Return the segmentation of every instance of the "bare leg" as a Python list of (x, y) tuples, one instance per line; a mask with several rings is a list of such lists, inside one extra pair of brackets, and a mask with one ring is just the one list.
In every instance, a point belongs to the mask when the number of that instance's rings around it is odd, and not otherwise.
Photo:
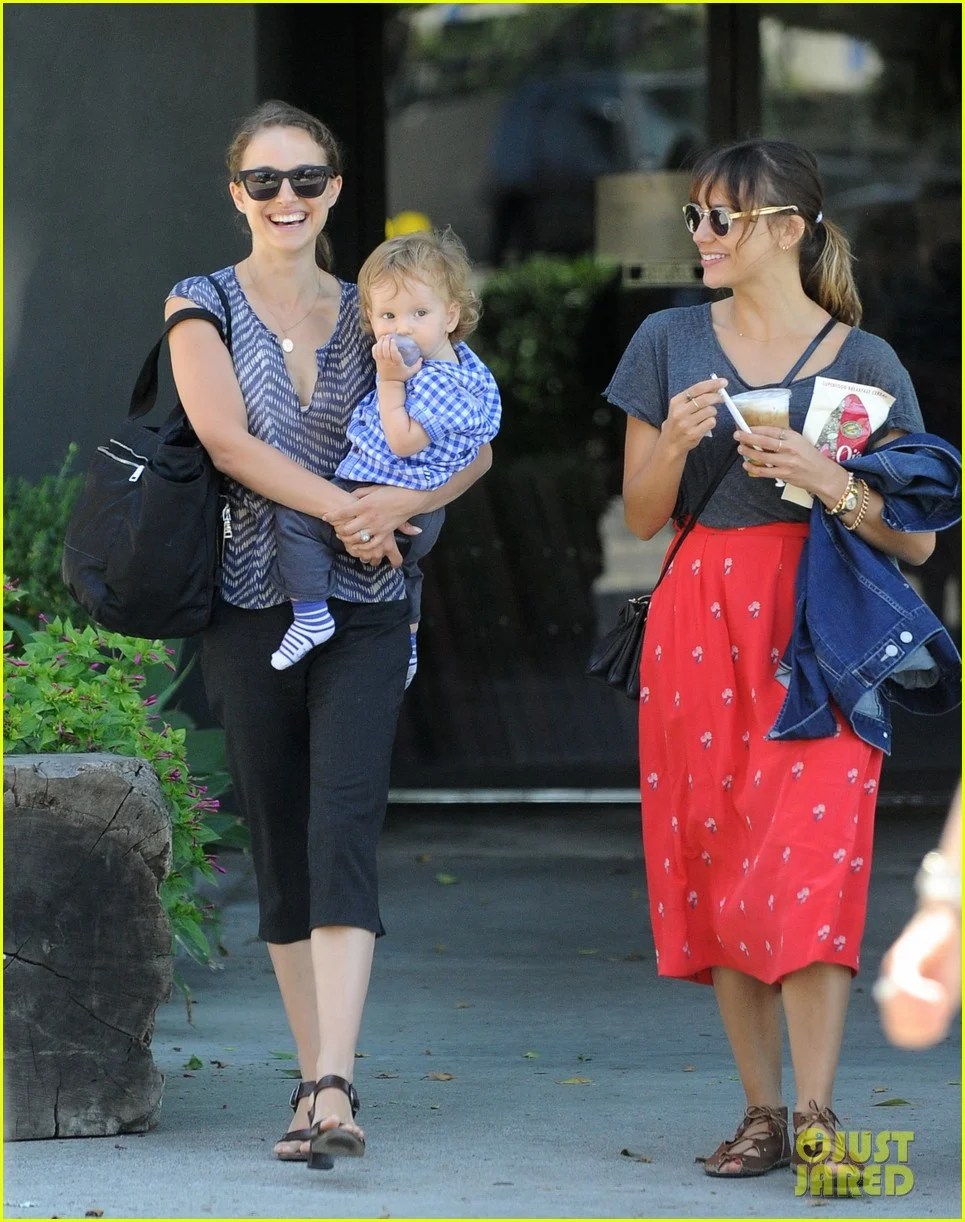
[(803, 1112), (810, 1111), (809, 1104), (813, 1099), (819, 1108), (830, 1107), (850, 994), (851, 970), (836, 964), (816, 963), (788, 975), (783, 981), (783, 1003), (788, 1029), (797, 1101), (793, 1110)]
[[(316, 1001), (320, 1030), (319, 1047), (315, 1070), (315, 1079), (334, 1073), (352, 1082), (354, 1076), (355, 1055), (373, 959), (375, 936), (371, 931), (345, 926), (328, 926), (312, 929), (311, 948), (316, 988)], [(352, 1120), (349, 1100), (341, 1090), (331, 1088), (318, 1092), (315, 1119), (325, 1129), (341, 1126), (363, 1133)]]
[[(282, 998), (285, 1011), (295, 1044), (302, 1080), (313, 1080), (319, 1049), (319, 1026), (310, 940), (306, 940), (289, 944), (268, 944), (268, 949)], [(308, 1129), (311, 1100), (310, 1096), (300, 1100), (286, 1131)], [(274, 1148), (274, 1154), (284, 1153), (290, 1156), (298, 1152), (307, 1155), (308, 1143), (279, 1143)]]
[[(735, 1061), (748, 1104), (776, 1108), (781, 1106), (781, 1073), (782, 1049), (781, 1012), (776, 986), (768, 985), (734, 969), (714, 967), (712, 975), (716, 998), (724, 1027)], [(767, 1122), (758, 1122), (748, 1127), (744, 1137), (751, 1138), (767, 1135)], [(736, 1174), (741, 1168), (740, 1160), (735, 1159), (721, 1164), (720, 1171), (724, 1174)], [(742, 1148), (739, 1144), (734, 1153), (740, 1153)]]

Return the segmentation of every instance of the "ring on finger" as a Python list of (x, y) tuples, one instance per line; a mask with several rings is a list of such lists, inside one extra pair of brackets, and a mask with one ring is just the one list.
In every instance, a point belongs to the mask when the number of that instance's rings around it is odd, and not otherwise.
[(694, 397), (688, 392), (684, 392), (686, 398), (688, 402), (694, 402)]
[(362, 543), (366, 544), (370, 542), (372, 537), (371, 533), (365, 529), (359, 531), (359, 538)]
[(782, 428), (779, 437), (779, 441), (783, 442), (787, 432), (786, 428)]

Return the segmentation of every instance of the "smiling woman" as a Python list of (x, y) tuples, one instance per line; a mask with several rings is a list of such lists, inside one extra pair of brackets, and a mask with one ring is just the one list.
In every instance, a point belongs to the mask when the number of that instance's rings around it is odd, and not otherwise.
[[(242, 123), (228, 151), (228, 191), (251, 236), (251, 252), (236, 265), (214, 273), (232, 312), (233, 348), (229, 355), (209, 322), (184, 320), (170, 334), (172, 361), (180, 398), (195, 431), (224, 477), (232, 525), (223, 560), (221, 598), (201, 646), (202, 673), (211, 710), (224, 726), (228, 760), (238, 804), (250, 830), (259, 897), (259, 932), (268, 947), (296, 1047), (302, 1078), (291, 1097), (294, 1119), (273, 1149), (277, 1158), (329, 1170), (335, 1155), (361, 1155), (365, 1137), (354, 1121), (359, 1102), (352, 1083), (356, 1045), (377, 935), (381, 935), (375, 850), (387, 800), (389, 764), (410, 655), (408, 608), (395, 531), (408, 532), (408, 518), (446, 505), (489, 466), (485, 456), (432, 491), (368, 486), (359, 497), (330, 481), (349, 448), (347, 431), (353, 408), (374, 385), (374, 364), (361, 328), (358, 289), (334, 275), (324, 226), (342, 188), (341, 157), (336, 138), (320, 120), (282, 102), (266, 102)], [(275, 529), (278, 505), (331, 521), (344, 548), (332, 562), (332, 644), (309, 652), (281, 675), (269, 664), (272, 650), (292, 624), (291, 604), (277, 585)], [(194, 276), (174, 285), (165, 310), (199, 304), (224, 319), (224, 309), (209, 278)]]

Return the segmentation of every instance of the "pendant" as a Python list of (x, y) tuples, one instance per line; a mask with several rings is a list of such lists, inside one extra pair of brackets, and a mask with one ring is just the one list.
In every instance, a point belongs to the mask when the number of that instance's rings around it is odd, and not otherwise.
[(286, 337), (281, 340), (281, 347), (285, 353), (291, 353), (294, 348), (294, 343), (290, 338)]

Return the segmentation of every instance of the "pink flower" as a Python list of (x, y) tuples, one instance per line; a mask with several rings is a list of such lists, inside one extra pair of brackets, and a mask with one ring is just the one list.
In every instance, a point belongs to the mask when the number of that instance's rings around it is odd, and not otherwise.
[(846, 937), (843, 935), (838, 935), (833, 940), (834, 949), (839, 952), (843, 950), (846, 944)]
[(721, 617), (721, 607), (719, 602), (714, 601), (709, 608), (713, 618), (718, 619)]
[(692, 650), (692, 656), (698, 664), (702, 661), (703, 653), (703, 648), (699, 645)]
[(875, 793), (877, 786), (877, 782), (873, 779), (869, 779), (864, 786), (864, 792), (869, 795)]
[(826, 808), (824, 804), (818, 804), (812, 808), (812, 811), (815, 821), (820, 821), (826, 812)]
[(850, 860), (850, 867), (853, 873), (859, 873), (865, 861), (862, 856), (857, 856)]
[(844, 861), (846, 854), (846, 850), (843, 848), (838, 848), (833, 854), (833, 860), (839, 864)]
[(700, 740), (705, 750), (709, 749), (712, 744), (713, 738), (712, 732), (706, 731), (700, 736)]
[(803, 761), (797, 761), (792, 766), (791, 773), (794, 780), (798, 780), (803, 773), (805, 766)]
[(701, 566), (701, 562), (699, 558), (693, 561), (691, 567), (692, 574), (696, 576), (700, 571)]
[(852, 768), (848, 771), (847, 778), (849, 783), (853, 784), (857, 781), (859, 773), (858, 768)]
[(657, 772), (650, 772), (646, 779), (648, 784), (652, 790), (656, 790), (659, 778)]
[(650, 693), (650, 689), (647, 687), (641, 687), (640, 692), (640, 699), (643, 704), (649, 701)]
[(802, 904), (806, 901), (810, 894), (810, 890), (809, 887), (805, 886), (798, 891), (796, 897), (798, 902)]
[(728, 575), (731, 572), (733, 563), (732, 558), (724, 558), (723, 567), (723, 571), (724, 575)]
[(717, 832), (717, 827), (716, 822), (713, 817), (709, 817), (704, 823), (705, 828), (713, 834)]
[(817, 934), (818, 939), (822, 941), (826, 941), (830, 933), (830, 925), (824, 924), (818, 929)]
[(722, 779), (722, 788), (726, 791), (730, 791), (733, 784), (733, 776), (729, 774)]
[(696, 891), (692, 890), (687, 894), (687, 904), (694, 910), (698, 904), (698, 895)]
[(758, 618), (760, 613), (761, 605), (758, 601), (754, 601), (749, 604), (748, 605), (747, 609), (752, 618)]
[(734, 694), (732, 689), (728, 688), (724, 688), (721, 693), (722, 700), (725, 705), (729, 705), (732, 703)]

